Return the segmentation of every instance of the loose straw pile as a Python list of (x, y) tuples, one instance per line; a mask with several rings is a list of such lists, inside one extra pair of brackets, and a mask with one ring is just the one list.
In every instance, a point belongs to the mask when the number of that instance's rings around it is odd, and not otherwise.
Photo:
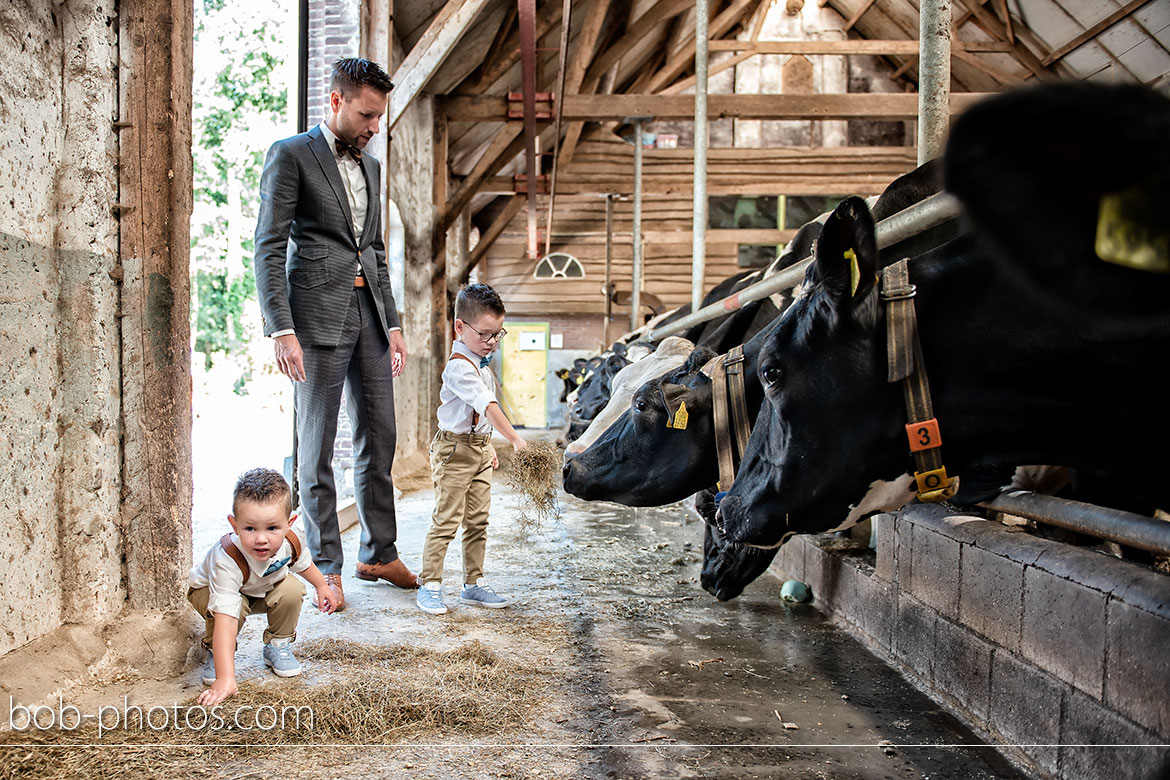
[[(241, 707), (302, 708), (312, 708), (312, 724), (265, 730), (117, 729), (106, 731), (99, 740), (95, 724), (71, 731), (0, 731), (0, 778), (58, 778), (99, 777), (105, 780), (153, 780), (160, 777), (215, 777), (219, 769), (246, 758), (250, 765), (261, 754), (281, 761), (290, 747), (320, 744), (373, 744), (400, 743), (422, 736), (469, 738), (501, 734), (527, 723), (542, 697), (538, 670), (503, 659), (477, 640), (468, 642), (444, 653), (400, 644), (380, 646), (326, 638), (297, 644), (298, 656), (313, 663), (307, 672), (325, 677), (317, 685), (301, 679), (264, 683), (242, 682), (239, 693), (221, 705), (228, 718)], [(118, 748), (93, 747), (104, 744)]]
[(505, 475), (507, 483), (521, 494), (521, 503), (518, 518), (521, 527), (530, 530), (538, 529), (548, 520), (557, 518), (560, 513), (557, 497), (562, 467), (562, 455), (559, 449), (547, 442), (531, 442), (523, 449), (515, 451)]

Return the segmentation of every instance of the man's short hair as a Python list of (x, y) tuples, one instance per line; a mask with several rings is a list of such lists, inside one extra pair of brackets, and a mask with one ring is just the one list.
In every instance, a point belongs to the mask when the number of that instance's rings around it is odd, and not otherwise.
[(330, 86), (330, 91), (337, 91), (344, 97), (352, 96), (360, 87), (368, 86), (384, 94), (389, 93), (394, 86), (385, 71), (376, 63), (366, 58), (340, 58), (333, 64)]
[(455, 302), (455, 317), (466, 322), (473, 321), (487, 311), (497, 315), (505, 314), (506, 310), (499, 294), (488, 285), (480, 283), (465, 285), (457, 295)]
[(283, 502), (285, 515), (292, 515), (292, 502), (291, 489), (281, 473), (269, 468), (257, 468), (248, 471), (240, 476), (235, 486), (233, 497), (233, 514), (237, 514), (240, 503), (245, 502), (260, 504), (266, 504), (277, 501)]

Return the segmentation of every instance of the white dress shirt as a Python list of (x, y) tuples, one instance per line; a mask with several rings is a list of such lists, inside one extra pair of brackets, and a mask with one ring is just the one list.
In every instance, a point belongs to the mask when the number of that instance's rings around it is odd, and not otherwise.
[[(189, 588), (209, 587), (208, 611), (237, 617), (241, 608), (243, 595), (255, 598), (267, 595), (290, 571), (300, 573), (307, 569), (313, 562), (307, 544), (302, 544), (301, 555), (293, 562), (291, 544), (286, 538), (274, 556), (267, 560), (258, 560), (245, 551), (237, 534), (233, 533), (231, 539), (247, 561), (250, 570), (246, 584), (236, 562), (222, 547), (218, 539), (201, 562), (192, 567), (189, 574)], [(275, 565), (275, 570), (268, 571)]]
[[(440, 392), (440, 405), (437, 412), (439, 429), (459, 434), (467, 433), (490, 434), (493, 429), (485, 414), (488, 405), (496, 401), (495, 380), (490, 367), (480, 367), (481, 358), (459, 339), (452, 343), (452, 353), (461, 354), (473, 361), (475, 365), (459, 358), (449, 359), (442, 373), (442, 386)], [(473, 412), (479, 415), (478, 424), (472, 429)]]
[(329, 149), (333, 152), (346, 193), (353, 221), (352, 230), (355, 240), (360, 241), (364, 226), (368, 204), (368, 191), (362, 168), (349, 154), (338, 155), (336, 149), (337, 137), (324, 122), (318, 126), (328, 143)]

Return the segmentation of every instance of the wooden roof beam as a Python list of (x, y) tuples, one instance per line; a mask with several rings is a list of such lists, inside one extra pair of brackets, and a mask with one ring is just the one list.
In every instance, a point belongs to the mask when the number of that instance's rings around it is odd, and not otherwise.
[(876, 0), (866, 0), (862, 4), (847, 21), (843, 29), (846, 33), (854, 26), (871, 7)]
[[(486, 59), (474, 81), (460, 87), (459, 91), (474, 94), (481, 94), (505, 75), (520, 59), (519, 31), (517, 27), (508, 32), (506, 39), (490, 59)], [(561, 19), (562, 5), (554, 2), (547, 4), (538, 10), (536, 21), (536, 39), (540, 41)], [(514, 21), (515, 15), (510, 13), (506, 22)]]
[(504, 209), (495, 219), (489, 227), (483, 234), (470, 254), (467, 269), (468, 273), (475, 268), (512, 220), (527, 204), (528, 199), (526, 195), (512, 195), (510, 201)]
[[(756, 54), (848, 55), (902, 55), (911, 56), (919, 53), (919, 41), (910, 39), (900, 40), (882, 40), (850, 39), (846, 40), (802, 40), (780, 41), (745, 41), (723, 40), (709, 42), (709, 51), (738, 51)], [(996, 52), (1011, 53), (1013, 45), (1003, 41), (962, 41), (954, 40), (951, 50), (973, 52)]]
[[(968, 10), (973, 14), (976, 24), (988, 34), (1001, 40), (1007, 40), (1007, 35), (1004, 26), (997, 17), (985, 8), (980, 0), (958, 0)], [(1041, 61), (1031, 50), (1017, 39), (1010, 52), (1018, 61), (1034, 75), (1041, 79), (1050, 75)]]
[(443, 63), (475, 19), (490, 0), (448, 0), (391, 78), (396, 87), (390, 92), (386, 123), (387, 131), (392, 129), (413, 100)]
[[(708, 50), (713, 51), (710, 46), (711, 42), (721, 37), (737, 25), (748, 22), (753, 14), (766, 0), (733, 0), (730, 6), (714, 18), (709, 25), (709, 39)], [(649, 92), (658, 92), (665, 88), (680, 75), (695, 58), (696, 43), (693, 35), (680, 51), (668, 58), (665, 66), (652, 79), (649, 86)]]
[(1046, 67), (1059, 60), (1127, 17), (1147, 4), (1151, 0), (1131, 0), (1131, 1), (1086, 29), (1065, 44), (1056, 48), (1041, 60), (1041, 65)]
[[(847, 94), (721, 94), (708, 96), (709, 113), (712, 118), (769, 119), (846, 119), (865, 118), (910, 119), (917, 117), (917, 95), (908, 93), (851, 93)], [(565, 95), (563, 118), (572, 121), (618, 121), (631, 116), (651, 116), (663, 119), (693, 119), (693, 97), (689, 95), (617, 94), (613, 95)], [(452, 96), (441, 101), (441, 108), (451, 121), (504, 121), (506, 117), (506, 98), (491, 96)], [(982, 93), (951, 93), (951, 111), (956, 113), (986, 95)]]
[(684, 12), (693, 7), (693, 0), (660, 0), (628, 27), (624, 35), (597, 58), (590, 66), (585, 76), (585, 81), (599, 82), (602, 75), (633, 49), (657, 25)]

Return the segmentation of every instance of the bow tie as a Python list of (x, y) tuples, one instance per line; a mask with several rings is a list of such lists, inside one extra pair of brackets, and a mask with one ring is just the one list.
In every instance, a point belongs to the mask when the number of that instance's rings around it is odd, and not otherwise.
[(362, 154), (361, 150), (353, 146), (338, 138), (335, 143), (337, 154), (341, 157), (348, 155), (360, 166)]
[(291, 560), (291, 556), (286, 558), (275, 561), (271, 563), (262, 576), (266, 576), (275, 572), (284, 566), (290, 564)]
[(492, 355), (490, 353), (488, 356), (480, 358), (480, 368), (488, 367), (490, 363)]

